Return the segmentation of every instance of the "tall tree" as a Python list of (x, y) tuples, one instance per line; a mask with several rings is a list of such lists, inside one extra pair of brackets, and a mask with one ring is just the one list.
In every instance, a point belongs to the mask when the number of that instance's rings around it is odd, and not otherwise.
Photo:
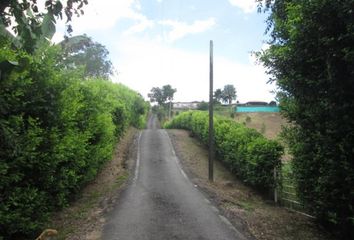
[(214, 99), (215, 101), (220, 103), (220, 102), (222, 99), (222, 90), (220, 89), (216, 89), (214, 92)]
[(165, 104), (167, 100), (170, 102), (174, 99), (173, 98), (174, 94), (177, 90), (171, 87), (173, 86), (169, 85), (165, 85), (161, 88), (157, 87), (153, 87), (148, 95), (148, 98), (149, 96), (151, 102), (156, 102), (161, 106)]
[(169, 85), (164, 85), (162, 88), (163, 95), (165, 96), (166, 100), (170, 101), (170, 103), (173, 99), (174, 93), (178, 90), (171, 87), (173, 86)]
[(148, 95), (149, 98), (152, 103), (156, 102), (158, 105), (162, 106), (166, 101), (166, 96), (164, 94), (162, 89), (158, 87), (153, 87)]
[(270, 48), (258, 54), (261, 60), (268, 69), (269, 73), (280, 89), (278, 95), (283, 114), (293, 123), (286, 133), (289, 144), (294, 157), (292, 161), (300, 197), (311, 212), (322, 222), (328, 225), (337, 227), (344, 236), (343, 239), (354, 239), (354, 233), (354, 150), (354, 23), (354, 0), (289, 0), (259, 1), (265, 3), (266, 9), (270, 9), (271, 13), (268, 19), (268, 28), (271, 32)]
[(166, 98), (169, 102), (169, 119), (171, 118), (172, 102), (174, 94), (177, 90), (178, 89), (174, 89), (170, 86), (172, 85), (164, 85), (162, 88), (163, 93)]
[(100, 77), (108, 79), (113, 73), (113, 67), (111, 62), (108, 58), (109, 51), (102, 44), (95, 42), (89, 37), (85, 35), (81, 35), (65, 39), (65, 40), (60, 43), (63, 49), (64, 53), (64, 58), (63, 63), (69, 68), (76, 68), (80, 66), (84, 68), (84, 77)]
[(223, 90), (222, 93), (221, 98), (222, 96), (223, 101), (229, 104), (231, 104), (233, 100), (236, 100), (236, 90), (234, 86), (230, 84), (226, 85), (225, 85)]

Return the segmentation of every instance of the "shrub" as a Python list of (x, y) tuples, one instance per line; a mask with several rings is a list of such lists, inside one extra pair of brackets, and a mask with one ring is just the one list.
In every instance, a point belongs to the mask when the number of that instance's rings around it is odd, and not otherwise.
[(271, 37), (268, 49), (259, 54), (261, 61), (267, 69), (268, 73), (277, 86), (277, 97), (283, 114), (291, 124), (288, 135), (290, 151), (294, 157), (292, 162), (297, 189), (301, 200), (305, 206), (327, 229), (331, 228), (340, 234), (339, 239), (354, 239), (354, 100), (354, 27), (353, 0), (343, 0), (339, 1), (327, 0), (299, 1), (277, 0), (268, 2), (264, 5), (270, 8), (267, 28)]
[[(246, 183), (260, 190), (268, 190), (273, 188), (276, 184), (273, 175), (274, 168), (280, 168), (280, 158), (283, 153), (283, 147), (277, 142), (272, 140), (268, 140), (255, 130), (247, 128), (242, 125), (237, 123), (232, 120), (220, 117), (214, 118), (215, 138), (215, 143), (216, 153), (220, 158), (228, 167), (234, 173)], [(208, 114), (204, 112), (194, 111), (188, 111), (180, 114), (169, 122), (165, 124), (164, 128), (177, 128), (189, 130), (205, 144), (208, 145), (208, 136), (209, 132), (208, 125)]]
[(251, 119), (252, 120), (250, 116), (247, 116), (245, 120), (246, 123), (251, 123)]
[(123, 134), (128, 125), (142, 126), (146, 108), (144, 100), (136, 93), (125, 86), (98, 79), (83, 80), (81, 73), (76, 71), (63, 70), (56, 60), (61, 56), (58, 49), (51, 47), (38, 52), (32, 56), (20, 51), (15, 51), (5, 46), (0, 49), (0, 63), (4, 60), (17, 61), (20, 65), (2, 72), (0, 87), (0, 210), (0, 238), (11, 239), (32, 239), (52, 211), (65, 206), (85, 184), (92, 180), (105, 162), (111, 159), (115, 143)]
[(208, 110), (209, 108), (209, 103), (207, 102), (201, 101), (203, 102), (198, 103), (197, 105), (197, 109), (200, 110)]

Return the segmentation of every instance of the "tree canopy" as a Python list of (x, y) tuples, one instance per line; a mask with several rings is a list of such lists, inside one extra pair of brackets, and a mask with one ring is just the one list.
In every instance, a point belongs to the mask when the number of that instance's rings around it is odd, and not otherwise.
[(112, 75), (114, 70), (111, 62), (108, 58), (109, 52), (104, 45), (93, 41), (91, 38), (85, 35), (74, 36), (76, 37), (67, 38), (59, 44), (62, 46), (63, 50), (64, 57), (63, 62), (67, 68), (74, 68), (83, 67), (85, 77), (101, 77), (107, 79)]
[(169, 85), (165, 85), (161, 88), (157, 87), (153, 87), (148, 95), (149, 98), (151, 102), (157, 102), (160, 106), (164, 104), (167, 100), (171, 102), (173, 99), (174, 93), (178, 90), (171, 87), (173, 86)]
[(271, 36), (269, 49), (259, 53), (260, 59), (266, 67), (279, 88), (278, 96), (283, 114), (293, 123), (286, 133), (291, 151), (294, 156), (293, 165), (299, 193), (301, 198), (311, 213), (315, 215), (322, 223), (337, 227), (347, 240), (354, 236), (354, 193), (353, 189), (354, 183), (354, 81), (354, 0), (276, 0), (274, 1), (262, 1), (266, 8), (272, 10), (268, 20), (268, 30)]
[(65, 5), (63, 1), (55, 0), (46, 0), (44, 6), (45, 11), (41, 13), (37, 0), (1, 0), (0, 5), (0, 35), (11, 37), (12, 34), (5, 29), (10, 26), (12, 29), (19, 38), (17, 40), (26, 51), (32, 52), (36, 44), (43, 35), (47, 35), (51, 37), (55, 32), (55, 23), (58, 18), (63, 19), (63, 14), (66, 16), (67, 30), (69, 34), (73, 31), (70, 23), (74, 15), (77, 16), (84, 14), (83, 7), (89, 2), (86, 0), (67, 0)]
[(167, 98), (165, 99), (171, 102), (173, 99), (174, 94), (177, 90), (178, 89), (173, 89), (171, 85), (164, 85), (162, 88), (163, 95)]
[(161, 104), (165, 103), (166, 99), (161, 88), (157, 87), (153, 87), (148, 95), (149, 98), (152, 103), (157, 102), (158, 104), (159, 105), (163, 105)]
[(236, 94), (236, 90), (234, 86), (230, 84), (228, 84), (224, 86), (223, 90), (219, 89), (221, 88), (215, 90), (214, 93), (214, 101), (218, 103), (220, 103), (220, 101), (222, 101), (226, 103), (231, 104), (234, 99), (235, 101), (237, 96)]
[(223, 90), (222, 93), (221, 97), (223, 101), (229, 104), (231, 104), (233, 100), (236, 100), (236, 90), (234, 86), (230, 84), (226, 85), (225, 85)]
[(220, 89), (216, 89), (214, 92), (214, 98), (216, 102), (220, 102), (222, 99), (222, 90)]

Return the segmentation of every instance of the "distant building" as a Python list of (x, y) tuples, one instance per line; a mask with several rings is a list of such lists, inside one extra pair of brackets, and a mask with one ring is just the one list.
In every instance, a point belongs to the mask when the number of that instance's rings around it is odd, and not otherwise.
[(235, 107), (235, 112), (249, 112), (247, 113), (254, 112), (279, 112), (280, 110), (275, 101), (272, 101), (268, 104), (267, 102), (259, 101), (251, 101), (241, 104), (237, 104), (236, 109)]
[(199, 102), (176, 102), (174, 103), (173, 104), (173, 109), (197, 109)]
[(268, 103), (267, 102), (259, 101), (248, 101), (250, 102), (246, 102), (245, 105), (246, 106), (268, 106)]

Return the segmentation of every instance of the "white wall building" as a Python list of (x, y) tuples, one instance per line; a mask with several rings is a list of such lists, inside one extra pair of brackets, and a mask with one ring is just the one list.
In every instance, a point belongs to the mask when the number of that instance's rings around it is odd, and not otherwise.
[(173, 104), (173, 109), (197, 109), (199, 102), (176, 102), (174, 103)]

